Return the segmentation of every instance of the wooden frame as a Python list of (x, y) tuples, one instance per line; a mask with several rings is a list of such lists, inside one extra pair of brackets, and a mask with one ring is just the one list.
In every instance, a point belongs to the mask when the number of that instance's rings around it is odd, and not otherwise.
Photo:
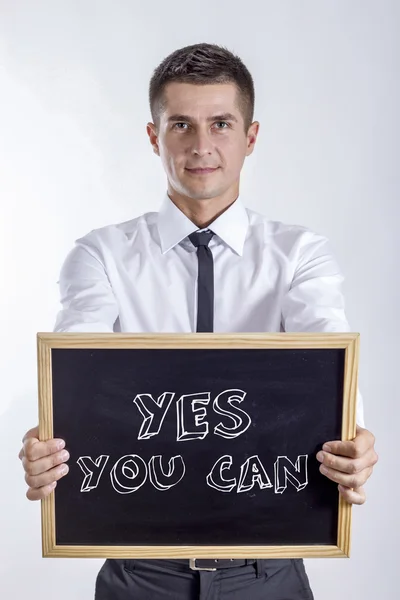
[[(359, 333), (238, 333), (216, 334), (212, 333), (164, 334), (100, 333), (91, 334), (69, 333), (37, 333), (38, 366), (39, 424), (39, 440), (53, 439), (52, 366), (52, 348), (88, 348), (187, 349), (311, 349), (345, 349), (345, 364), (343, 398), (342, 441), (354, 439), (356, 432), (356, 402), (358, 377)], [(337, 545), (289, 546), (95, 546), (64, 546), (56, 544), (55, 501), (54, 492), (41, 501), (42, 519), (42, 557), (147, 558), (277, 558), (347, 557), (350, 553), (351, 505), (340, 497), (339, 504)]]

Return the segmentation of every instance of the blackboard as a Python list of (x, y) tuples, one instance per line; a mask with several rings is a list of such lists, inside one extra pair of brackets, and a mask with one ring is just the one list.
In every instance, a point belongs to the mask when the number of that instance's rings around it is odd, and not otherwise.
[(355, 390), (358, 334), (274, 334), (237, 336), (210, 334), (165, 335), (141, 336), (118, 334), (37, 334), (49, 357), (46, 365), (39, 359), (39, 380), (47, 378), (51, 409), (41, 388), (42, 422), (52, 422), (48, 437), (64, 438), (70, 455), (68, 475), (59, 481), (43, 514), (51, 545), (43, 555), (86, 556), (200, 556), (202, 552), (214, 557), (233, 556), (274, 556), (348, 555), (350, 507), (340, 500), (337, 485), (320, 474), (316, 455), (326, 441), (343, 438), (343, 429), (354, 430)]

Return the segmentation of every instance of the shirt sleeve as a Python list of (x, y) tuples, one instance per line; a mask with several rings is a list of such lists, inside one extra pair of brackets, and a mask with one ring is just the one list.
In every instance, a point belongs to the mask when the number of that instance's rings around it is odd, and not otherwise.
[[(332, 253), (328, 239), (310, 231), (305, 231), (300, 242), (294, 250), (295, 254), (295, 266), (293, 278), (290, 286), (284, 297), (282, 305), (282, 324), (285, 331), (290, 332), (350, 332), (351, 328), (345, 314), (345, 302), (342, 290), (344, 277)], [(363, 399), (358, 387), (357, 389), (357, 404), (356, 421), (361, 427), (365, 427), (364, 418)]]
[(80, 332), (84, 333), (97, 332), (114, 332), (114, 324), (118, 317), (118, 306), (102, 260), (94, 244), (77, 240), (76, 245), (67, 256), (61, 268), (59, 280), (60, 300), (62, 308), (57, 315), (53, 332)]

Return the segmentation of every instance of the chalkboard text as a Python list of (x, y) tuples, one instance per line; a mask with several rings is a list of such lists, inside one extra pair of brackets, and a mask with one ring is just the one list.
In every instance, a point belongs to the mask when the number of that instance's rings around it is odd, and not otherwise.
[[(289, 483), (299, 492), (308, 485), (307, 454), (299, 455), (294, 463), (286, 456), (277, 456), (273, 466), (273, 484), (263, 463), (258, 455), (253, 455), (245, 459), (239, 469), (234, 465), (232, 456), (226, 453), (216, 461), (205, 477), (206, 484), (218, 492), (228, 493), (233, 491), (237, 493), (250, 492), (256, 485), (261, 490), (273, 488), (276, 494), (282, 494), (287, 488)], [(112, 486), (118, 494), (130, 494), (136, 492), (148, 481), (157, 491), (166, 491), (179, 484), (184, 477), (186, 470), (185, 462), (181, 454), (170, 457), (164, 469), (164, 457), (159, 454), (151, 457), (147, 463), (139, 454), (129, 454), (119, 458), (112, 467), (109, 474)], [(209, 434), (207, 412), (211, 399), (210, 391), (191, 394), (181, 395), (176, 401), (176, 441), (202, 440)], [(217, 395), (212, 404), (212, 410), (223, 418), (213, 429), (214, 434), (231, 441), (242, 434), (250, 427), (252, 421), (248, 413), (237, 406), (246, 398), (246, 392), (239, 389), (228, 389)], [(142, 416), (142, 421), (137, 440), (150, 440), (160, 433), (164, 420), (175, 396), (175, 392), (165, 392), (156, 399), (150, 394), (137, 394), (133, 401)], [(89, 456), (81, 456), (76, 460), (84, 475), (80, 492), (88, 492), (97, 488), (105, 468), (109, 460), (109, 455), (103, 454), (94, 460)]]

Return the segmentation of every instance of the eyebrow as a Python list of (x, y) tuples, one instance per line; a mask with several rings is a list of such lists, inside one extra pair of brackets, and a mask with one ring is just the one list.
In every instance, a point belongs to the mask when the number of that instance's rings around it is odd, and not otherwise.
[[(231, 113), (225, 113), (217, 115), (208, 118), (207, 121), (211, 122), (212, 121), (229, 121), (238, 122), (237, 118)], [(192, 119), (190, 116), (181, 114), (176, 114), (171, 116), (167, 120), (167, 122), (192, 121)]]

